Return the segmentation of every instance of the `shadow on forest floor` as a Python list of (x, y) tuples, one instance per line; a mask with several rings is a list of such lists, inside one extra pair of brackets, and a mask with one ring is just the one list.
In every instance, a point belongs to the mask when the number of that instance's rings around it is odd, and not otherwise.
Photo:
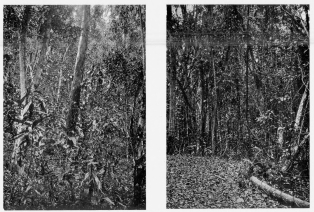
[(167, 156), (167, 209), (174, 208), (224, 208), (287, 208), (292, 207), (283, 204), (275, 200), (253, 185), (248, 181), (242, 186), (240, 185), (241, 177), (241, 171), (244, 165), (242, 161), (228, 160), (218, 158), (214, 158), (176, 155), (174, 156)]

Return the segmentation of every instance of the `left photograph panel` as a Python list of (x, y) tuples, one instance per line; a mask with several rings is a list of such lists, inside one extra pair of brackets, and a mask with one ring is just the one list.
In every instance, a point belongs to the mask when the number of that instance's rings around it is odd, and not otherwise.
[(95, 5), (91, 6), (57, 5), (3, 5), (3, 32), (4, 37), (3, 48), (3, 133), (3, 197), (5, 210), (56, 210), (60, 209), (75, 210), (83, 209), (87, 210), (146, 209), (146, 120), (145, 49), (145, 25), (146, 9), (144, 5)]

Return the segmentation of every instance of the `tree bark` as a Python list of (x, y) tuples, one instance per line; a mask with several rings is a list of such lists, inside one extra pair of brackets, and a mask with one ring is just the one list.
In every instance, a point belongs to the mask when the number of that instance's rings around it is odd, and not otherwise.
[(45, 66), (46, 58), (46, 54), (50, 37), (51, 22), (53, 11), (53, 7), (55, 6), (49, 6), (49, 12), (48, 12), (44, 22), (41, 26), (40, 28), (39, 41), (40, 45), (39, 62), (39, 66), (36, 70), (34, 77), (33, 84), (33, 88), (31, 89), (35, 90), (39, 85), (41, 81), (42, 77), (42, 73)]
[[(176, 99), (175, 93), (176, 81), (176, 57), (174, 48), (173, 48), (170, 43), (169, 48), (170, 54), (168, 63), (170, 64), (170, 68), (168, 72), (168, 79), (170, 83), (169, 95), (170, 103), (169, 108), (168, 127), (168, 134), (169, 136), (174, 134), (175, 121)], [(167, 6), (167, 28), (171, 34), (172, 31), (173, 22), (172, 13), (172, 6), (168, 5)]]
[(81, 26), (82, 30), (81, 32), (80, 39), (78, 47), (78, 51), (76, 59), (76, 61), (74, 69), (74, 78), (72, 84), (71, 92), (70, 97), (70, 105), (67, 120), (67, 132), (68, 136), (74, 136), (75, 127), (78, 119), (80, 105), (80, 101), (81, 83), (83, 79), (84, 66), (86, 50), (87, 50), (88, 38), (89, 24), (90, 10), (90, 6), (83, 6), (84, 8), (83, 13), (83, 17)]
[(212, 120), (211, 133), (211, 140), (212, 150), (212, 154), (215, 155), (216, 148), (216, 144), (215, 131), (216, 123), (217, 105), (217, 91), (216, 78), (216, 74), (214, 62), (213, 50), (211, 50), (212, 60), (213, 79), (214, 80), (213, 97), (213, 106), (212, 117), (211, 122)]
[(304, 106), (307, 98), (307, 92), (308, 84), (309, 84), (308, 82), (304, 92), (302, 96), (302, 98), (299, 105), (298, 110), (295, 121), (295, 125), (294, 126), (295, 130), (298, 130), (300, 126), (301, 117), (303, 113)]
[(173, 50), (171, 46), (170, 55), (170, 60), (171, 68), (169, 72), (170, 89), (169, 98), (170, 98), (169, 117), (169, 125), (168, 132), (172, 135), (174, 132), (175, 120), (175, 112), (176, 108), (175, 107), (176, 103), (175, 94), (176, 80), (175, 82), (176, 76), (176, 68), (175, 53), (174, 48)]
[(308, 208), (310, 207), (310, 203), (282, 192), (283, 191), (278, 190), (261, 181), (257, 178), (253, 176), (250, 179), (256, 186), (265, 191), (273, 196), (282, 200), (286, 202), (291, 204), (295, 204), (296, 206), (304, 208)]
[[(206, 119), (205, 102), (205, 97), (206, 93), (205, 84), (205, 80), (203, 67), (201, 67), (200, 72), (200, 93), (201, 97), (200, 102), (200, 117), (199, 128), (200, 138), (198, 141), (201, 148), (202, 150), (203, 146), (204, 136), (206, 123)], [(197, 153), (198, 155), (198, 151), (197, 149)]]
[(140, 19), (141, 23), (142, 50), (142, 58), (143, 66), (142, 73), (140, 73), (140, 77), (141, 95), (139, 96), (140, 100), (140, 111), (137, 129), (137, 137), (136, 135), (137, 143), (137, 155), (135, 159), (134, 170), (134, 198), (133, 203), (135, 207), (141, 205), (143, 197), (145, 183), (146, 169), (146, 159), (145, 148), (146, 144), (145, 139), (146, 138), (145, 134), (146, 116), (145, 117), (146, 111), (146, 103), (145, 80), (145, 66), (146, 62), (145, 57), (145, 45), (144, 24), (142, 18), (142, 13), (141, 6), (139, 6)]
[[(284, 162), (284, 164), (281, 170), (284, 172), (290, 171), (292, 167), (293, 169), (293, 163), (296, 158), (296, 156), (299, 152), (299, 148), (303, 145), (303, 142), (299, 143), (300, 142), (294, 142), (292, 145), (291, 151), (292, 153), (290, 158), (292, 159), (288, 160), (286, 159)], [(294, 128), (295, 131), (300, 131), (300, 134), (302, 133), (302, 129), (300, 129), (300, 123), (304, 108), (305, 103), (308, 98), (307, 99), (308, 94), (308, 90), (307, 90), (309, 83), (307, 83), (307, 85), (301, 99), (295, 121)], [(299, 135), (300, 138), (301, 135)], [(304, 138), (303, 141), (305, 140)], [(300, 140), (299, 138), (298, 140)]]
[[(246, 58), (246, 116), (247, 128), (247, 132), (246, 147), (249, 147), (250, 145), (249, 143), (251, 139), (250, 138), (250, 129), (248, 129), (250, 125), (249, 124), (249, 117), (248, 119), (249, 111), (249, 51), (250, 47), (249, 40), (249, 19), (250, 5), (247, 5), (247, 41)], [(247, 149), (249, 156), (251, 156), (251, 152), (249, 148)]]
[[(25, 56), (26, 52), (26, 37), (28, 25), (30, 19), (31, 7), (30, 5), (26, 5), (24, 10), (23, 17), (21, 22), (21, 26), (19, 34), (19, 58), (20, 80), (20, 99), (23, 101), (21, 102), (22, 110), (20, 116), (20, 120), (23, 120), (23, 115), (24, 117), (23, 111), (24, 107), (26, 104), (26, 100), (25, 96), (27, 92), (26, 87), (26, 70), (25, 72), (26, 60)], [(24, 136), (22, 136), (15, 140), (13, 153), (12, 154), (12, 162), (13, 164), (17, 164), (17, 160), (19, 159), (20, 149), (20, 144), (22, 143)], [(20, 123), (17, 132), (18, 136), (24, 130), (25, 126), (24, 127), (22, 123)], [(21, 166), (21, 160), (18, 165)]]
[[(254, 100), (256, 103), (258, 110), (259, 108), (260, 115), (263, 115), (264, 113), (264, 96), (262, 90), (263, 83), (262, 82), (260, 79), (260, 78), (255, 65), (255, 58), (253, 52), (252, 46), (248, 46), (249, 55), (250, 55), (252, 62), (252, 70), (250, 70), (254, 73), (251, 74), (253, 74), (256, 87), (256, 94), (252, 96), (254, 96)], [(254, 69), (256, 71), (254, 72), (253, 71)]]
[[(26, 72), (25, 68), (26, 64), (26, 37), (28, 25), (28, 23), (30, 19), (30, 12), (31, 6), (27, 5), (28, 6), (25, 6), (23, 17), (21, 24), (21, 29), (19, 35), (19, 56), (20, 76), (20, 97), (22, 100), (26, 93)], [(25, 105), (26, 99), (25, 98), (21, 105)]]
[[(63, 76), (62, 77), (63, 73), (63, 67), (61, 66), (59, 73), (59, 79), (57, 93), (57, 102), (59, 102), (61, 88)], [(65, 60), (66, 55), (70, 46), (69, 44), (66, 48), (64, 55), (63, 54), (62, 64), (62, 66)]]

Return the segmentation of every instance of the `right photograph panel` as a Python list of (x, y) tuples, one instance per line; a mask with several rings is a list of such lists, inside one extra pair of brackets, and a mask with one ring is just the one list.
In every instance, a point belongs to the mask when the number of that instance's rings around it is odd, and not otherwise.
[(309, 22), (309, 5), (167, 5), (167, 209), (192, 208), (282, 208), (309, 207), (309, 191), (310, 187), (309, 170)]

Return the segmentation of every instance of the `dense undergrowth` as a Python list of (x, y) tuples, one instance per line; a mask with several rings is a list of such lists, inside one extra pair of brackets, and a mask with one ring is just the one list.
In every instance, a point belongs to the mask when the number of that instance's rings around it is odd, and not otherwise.
[(86, 186), (85, 184), (95, 183), (91, 181), (84, 183), (85, 176), (72, 170), (71, 174), (60, 177), (57, 170), (52, 171), (51, 173), (43, 176), (38, 176), (36, 179), (30, 178), (25, 175), (14, 174), (5, 168), (4, 169), (4, 210), (35, 210), (84, 209), (95, 209), (99, 210), (112, 209), (132, 209), (133, 191), (133, 165), (131, 160), (121, 159), (114, 172), (108, 172), (108, 174), (97, 174), (101, 184), (101, 189), (95, 189), (92, 196), (89, 195), (90, 191), (90, 186)]
[[(173, 156), (167, 156), (167, 208), (285, 208), (294, 207), (273, 198), (252, 184), (245, 176), (247, 173), (247, 163), (243, 160), (224, 159), (217, 157), (199, 157), (191, 156), (175, 155)], [(264, 174), (254, 170), (254, 174), (262, 174), (257, 177), (270, 185), (279, 189), (286, 193), (293, 195), (307, 201), (309, 200), (309, 183), (306, 178), (285, 176), (276, 175), (275, 166), (274, 169), (266, 178)]]

